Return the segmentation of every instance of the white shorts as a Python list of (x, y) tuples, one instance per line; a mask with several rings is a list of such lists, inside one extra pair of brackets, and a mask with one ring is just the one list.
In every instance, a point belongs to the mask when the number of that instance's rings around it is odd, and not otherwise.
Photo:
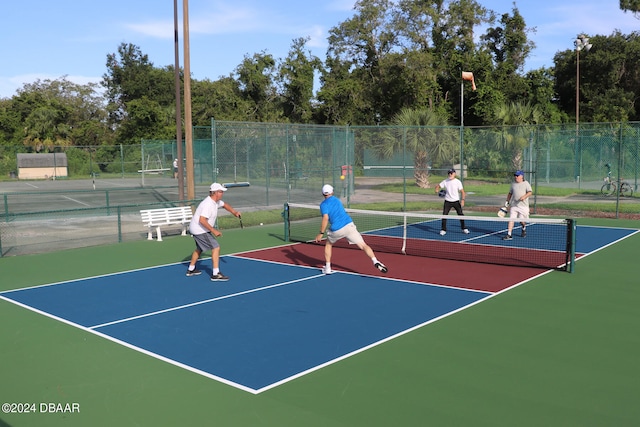
[(364, 240), (353, 222), (352, 222), (336, 231), (328, 231), (327, 236), (327, 240), (332, 244), (345, 237), (351, 244), (363, 244)]
[(528, 219), (529, 217), (529, 208), (525, 206), (512, 206), (510, 209), (510, 218), (513, 219), (520, 218), (524, 219)]

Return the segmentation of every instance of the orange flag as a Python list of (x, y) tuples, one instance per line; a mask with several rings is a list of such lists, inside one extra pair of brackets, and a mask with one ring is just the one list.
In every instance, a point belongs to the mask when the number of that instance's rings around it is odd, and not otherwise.
[(462, 75), (462, 79), (464, 80), (471, 81), (472, 85), (472, 90), (476, 91), (476, 87), (473, 74), (472, 72), (464, 72), (463, 70)]

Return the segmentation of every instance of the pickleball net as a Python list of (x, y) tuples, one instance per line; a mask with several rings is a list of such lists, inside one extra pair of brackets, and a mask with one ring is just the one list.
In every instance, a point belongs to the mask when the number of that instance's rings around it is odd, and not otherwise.
[[(572, 272), (575, 261), (575, 240), (576, 224), (574, 219), (531, 218), (526, 221), (526, 237), (522, 237), (522, 228), (517, 219), (513, 226), (512, 240), (503, 240), (508, 228), (509, 218), (474, 216), (443, 215), (406, 212), (389, 212), (346, 208), (367, 243), (376, 252), (394, 253), (414, 256), (494, 264), (562, 270)], [(304, 242), (313, 244), (321, 223), (319, 205), (288, 203), (284, 205), (285, 240), (292, 242)], [(341, 239), (333, 247), (349, 247), (357, 249), (356, 245), (350, 245), (345, 239)], [(447, 235), (440, 235), (442, 219), (447, 219)], [(459, 220), (464, 218), (465, 228), (469, 230), (469, 234), (464, 234)]]

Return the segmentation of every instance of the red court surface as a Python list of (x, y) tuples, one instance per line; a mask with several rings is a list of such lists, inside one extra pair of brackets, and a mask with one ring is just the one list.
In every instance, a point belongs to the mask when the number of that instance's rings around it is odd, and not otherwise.
[[(471, 262), (467, 262), (420, 257), (399, 254), (377, 253), (377, 258), (388, 267), (389, 271), (385, 274), (378, 271), (364, 253), (356, 248), (350, 249), (333, 247), (332, 268), (339, 271), (377, 276), (481, 291), (498, 292), (548, 271), (540, 268), (517, 267)], [(324, 264), (324, 245), (314, 244), (294, 244), (286, 246), (243, 253), (238, 256), (287, 264), (312, 267), (321, 269)]]

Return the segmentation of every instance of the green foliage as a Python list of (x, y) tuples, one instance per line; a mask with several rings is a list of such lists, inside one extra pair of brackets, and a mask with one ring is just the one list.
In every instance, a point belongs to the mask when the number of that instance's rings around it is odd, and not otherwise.
[(313, 112), (312, 102), (313, 96), (314, 76), (316, 71), (320, 70), (322, 65), (320, 60), (308, 52), (304, 52), (305, 45), (309, 40), (309, 38), (299, 38), (294, 41), (287, 57), (281, 65), (279, 71), (278, 80), (282, 86), (282, 104), (283, 114), (290, 122), (297, 123), (308, 123), (312, 120)]
[(9, 177), (11, 172), (17, 172), (17, 150), (11, 147), (9, 147), (0, 150), (0, 178)]
[(192, 106), (193, 122), (194, 126), (210, 126), (212, 117), (217, 120), (234, 121), (243, 121), (247, 120), (248, 112), (252, 110), (252, 102), (246, 99), (243, 95), (240, 89), (240, 83), (232, 77), (223, 77), (218, 80), (213, 82), (208, 80), (199, 81), (195, 79), (192, 83)]
[(240, 85), (240, 90), (243, 97), (251, 103), (253, 109), (248, 114), (250, 115), (249, 120), (256, 121), (278, 121), (279, 117), (279, 113), (277, 108), (278, 98), (273, 86), (275, 67), (276, 63), (272, 55), (263, 52), (257, 53), (252, 56), (245, 55), (243, 62), (237, 67), (236, 71)]
[(636, 13), (640, 12), (640, 0), (619, 0), (619, 3), (620, 9), (626, 12), (628, 11)]
[(90, 153), (88, 149), (84, 149), (80, 147), (70, 147), (65, 150), (67, 158), (69, 177), (81, 177), (85, 178), (90, 176)]
[(390, 158), (397, 152), (407, 152), (413, 155), (414, 176), (417, 187), (429, 188), (429, 168), (435, 164), (444, 164), (448, 167), (454, 163), (456, 149), (459, 145), (459, 129), (454, 129), (443, 126), (446, 122), (446, 114), (441, 110), (422, 109), (416, 110), (405, 108), (398, 113), (393, 119), (394, 127), (384, 128), (378, 142), (373, 148), (378, 154), (380, 158)]
[(555, 66), (555, 89), (559, 108), (574, 117), (576, 112), (576, 87), (579, 72), (579, 121), (584, 122), (640, 121), (640, 112), (635, 107), (634, 99), (640, 90), (640, 76), (636, 71), (640, 65), (640, 33), (634, 32), (628, 35), (615, 31), (611, 36), (597, 35), (589, 38), (592, 48), (588, 51), (584, 50), (578, 55), (577, 50), (569, 50), (557, 53), (554, 58)]

